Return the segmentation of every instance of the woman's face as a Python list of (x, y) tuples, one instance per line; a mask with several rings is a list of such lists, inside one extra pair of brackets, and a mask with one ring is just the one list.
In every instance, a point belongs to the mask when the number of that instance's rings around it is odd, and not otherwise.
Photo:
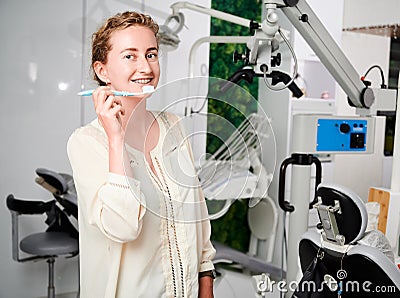
[(116, 31), (110, 37), (111, 49), (107, 57), (107, 63), (103, 66), (105, 67), (106, 75), (112, 89), (120, 91), (141, 92), (143, 86), (147, 85), (156, 87), (158, 83), (160, 75), (160, 70), (158, 56), (158, 45), (154, 33), (151, 29), (141, 26), (132, 26), (125, 29)]

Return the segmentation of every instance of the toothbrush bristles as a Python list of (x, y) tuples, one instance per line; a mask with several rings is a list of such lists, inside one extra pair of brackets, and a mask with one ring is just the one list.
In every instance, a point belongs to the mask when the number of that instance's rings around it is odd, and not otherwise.
[(150, 93), (154, 91), (154, 86), (143, 86), (142, 88), (142, 92), (145, 93)]

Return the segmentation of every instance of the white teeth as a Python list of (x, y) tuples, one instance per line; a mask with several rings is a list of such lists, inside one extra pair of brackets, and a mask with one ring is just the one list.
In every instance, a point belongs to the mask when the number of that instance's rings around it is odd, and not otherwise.
[(150, 82), (152, 80), (150, 79), (137, 79), (139, 80), (134, 80), (135, 83), (144, 84), (146, 84)]

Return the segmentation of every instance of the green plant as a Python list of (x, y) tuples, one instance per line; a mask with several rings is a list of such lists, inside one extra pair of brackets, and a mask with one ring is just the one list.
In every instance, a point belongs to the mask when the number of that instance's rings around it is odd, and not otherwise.
[[(244, 252), (248, 250), (250, 232), (247, 221), (247, 213), (248, 207), (247, 200), (237, 200), (230, 208), (228, 212), (222, 217), (216, 220), (212, 221), (212, 239)], [(243, 96), (243, 92), (237, 89), (231, 90), (229, 96), (235, 102), (226, 102), (213, 98), (209, 98), (208, 105), (208, 114), (221, 116), (237, 128), (248, 115), (257, 111), (257, 103), (253, 98), (257, 98), (258, 88), (258, 80), (255, 79), (252, 84), (245, 82), (240, 82), (239, 85), (249, 92), (249, 96)], [(236, 49), (240, 53), (246, 52), (246, 46), (242, 44), (219, 44), (215, 43), (210, 45), (210, 66), (209, 75), (216, 78), (227, 79), (236, 71), (243, 67), (243, 63), (239, 62), (235, 64), (233, 61), (233, 54)], [(212, 8), (255, 21), (260, 21), (261, 13), (261, 1), (255, 0), (239, 0), (235, 1), (227, 0), (212, 0)], [(207, 134), (207, 153), (213, 154), (229, 136), (225, 136), (225, 128), (218, 117), (208, 117), (207, 128), (210, 133)], [(250, 35), (250, 29), (215, 18), (211, 18), (211, 35), (224, 36), (243, 36)]]

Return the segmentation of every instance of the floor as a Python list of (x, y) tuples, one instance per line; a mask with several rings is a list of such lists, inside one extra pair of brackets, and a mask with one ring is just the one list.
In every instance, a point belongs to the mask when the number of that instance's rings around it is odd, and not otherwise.
[[(217, 271), (222, 274), (215, 280), (214, 289), (214, 294), (215, 298), (234, 297), (242, 298), (243, 297), (262, 297), (256, 294), (257, 290), (256, 287), (257, 287), (252, 277), (247, 275), (228, 270), (221, 269)], [(76, 291), (71, 293), (56, 294), (56, 298), (78, 298)], [(280, 296), (279, 291), (275, 291), (268, 293), (263, 297), (270, 298), (279, 298)], [(47, 298), (47, 296), (37, 297), (40, 298)]]
[[(250, 276), (235, 272), (222, 269), (217, 270), (222, 275), (215, 280), (214, 289), (214, 294), (215, 298), (234, 297), (240, 298), (245, 297), (260, 297), (262, 296), (257, 294), (257, 286), (255, 280)], [(280, 292), (275, 289), (274, 291), (266, 293), (263, 297), (270, 298), (280, 298)]]
[[(77, 293), (75, 292), (71, 292), (73, 293), (66, 293), (60, 294), (56, 294), (56, 298), (79, 298)], [(47, 298), (47, 296), (40, 296), (42, 297), (37, 297), (40, 298)]]

